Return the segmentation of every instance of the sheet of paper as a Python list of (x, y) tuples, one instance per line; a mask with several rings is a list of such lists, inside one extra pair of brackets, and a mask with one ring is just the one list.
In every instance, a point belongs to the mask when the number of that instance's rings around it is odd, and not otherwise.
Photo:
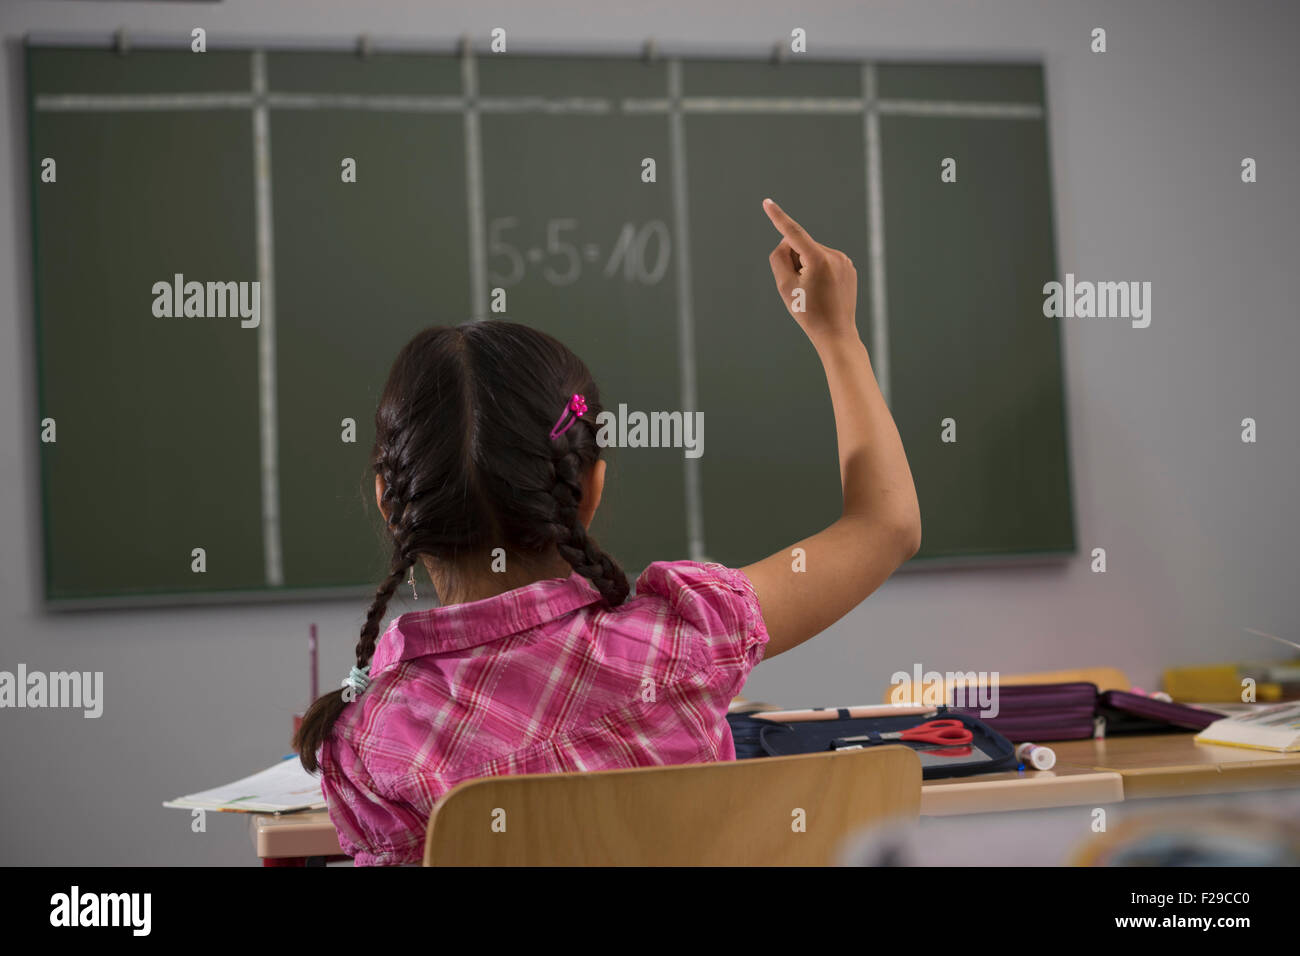
[(270, 768), (228, 784), (193, 794), (168, 802), (168, 806), (257, 812), (268, 812), (294, 810), (324, 805), (319, 776), (306, 772), (297, 757), (278, 762)]

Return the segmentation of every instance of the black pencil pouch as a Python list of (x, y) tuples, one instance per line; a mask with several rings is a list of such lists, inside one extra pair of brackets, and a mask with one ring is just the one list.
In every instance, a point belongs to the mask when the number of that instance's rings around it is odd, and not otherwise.
[(839, 717), (828, 720), (780, 722), (761, 719), (756, 712), (728, 714), (738, 759), (829, 751), (838, 738), (903, 731), (934, 719), (955, 719), (972, 732), (973, 738), (968, 745), (944, 746), (919, 741), (887, 740), (881, 743), (894, 743), (909, 747), (917, 752), (921, 762), (923, 778), (929, 779), (1014, 769), (1017, 765), (1013, 743), (977, 718), (938, 707), (936, 714), (859, 718), (848, 717), (848, 710), (842, 710)]

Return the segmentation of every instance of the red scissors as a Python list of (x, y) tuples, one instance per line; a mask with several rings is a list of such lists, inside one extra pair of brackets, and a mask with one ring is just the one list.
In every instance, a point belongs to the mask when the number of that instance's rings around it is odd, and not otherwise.
[(857, 746), (864, 746), (894, 740), (923, 742), (945, 746), (954, 746), (968, 744), (973, 740), (973, 733), (962, 725), (961, 721), (954, 719), (940, 719), (926, 722), (902, 731), (875, 733), (857, 736), (838, 738), (833, 742), (832, 749), (847, 749)]

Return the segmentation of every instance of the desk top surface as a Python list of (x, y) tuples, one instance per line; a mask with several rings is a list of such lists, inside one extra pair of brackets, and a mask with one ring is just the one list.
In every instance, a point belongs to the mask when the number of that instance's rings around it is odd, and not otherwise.
[(1192, 770), (1212, 773), (1231, 769), (1235, 766), (1267, 766), (1280, 768), (1290, 765), (1300, 766), (1300, 752), (1284, 753), (1257, 749), (1198, 743), (1193, 732), (1149, 735), (1115, 736), (1106, 738), (1059, 742), (1050, 744), (1060, 761), (1070, 764), (1110, 770), (1124, 774), (1177, 770)]
[(1125, 797), (1130, 799), (1231, 792), (1246, 790), (1300, 787), (1300, 752), (1285, 753), (1196, 742), (1192, 732), (1152, 735), (1118, 736), (1101, 739), (1062, 742), (1052, 745), (1060, 762), (1119, 774), (1123, 778)]

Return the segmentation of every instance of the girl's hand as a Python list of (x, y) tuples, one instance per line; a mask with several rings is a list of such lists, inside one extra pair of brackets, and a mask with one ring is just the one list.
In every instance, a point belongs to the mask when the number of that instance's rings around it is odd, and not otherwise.
[(819, 244), (771, 199), (764, 199), (763, 208), (783, 238), (770, 255), (769, 261), (777, 287), (788, 310), (816, 347), (832, 341), (848, 338), (858, 340), (855, 319), (857, 292), (857, 275), (852, 261), (841, 251)]

